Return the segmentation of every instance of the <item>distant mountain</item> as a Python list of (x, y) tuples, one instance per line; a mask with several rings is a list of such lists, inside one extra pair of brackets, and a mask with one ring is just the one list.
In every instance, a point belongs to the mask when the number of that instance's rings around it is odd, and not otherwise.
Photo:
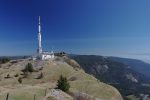
[(91, 55), (71, 55), (71, 59), (72, 58), (78, 62), (85, 71), (86, 72), (94, 76), (101, 81), (112, 85), (116, 87), (122, 94), (123, 96), (134, 95), (139, 96), (137, 95), (144, 94), (149, 94), (150, 96), (150, 79), (142, 74), (133, 70), (132, 68), (127, 65), (123, 63), (119, 60), (117, 62), (117, 59), (114, 60), (114, 59), (107, 57)]
[(121, 62), (127, 65), (132, 69), (140, 73), (141, 73), (150, 78), (150, 64), (147, 63), (143, 61), (134, 59), (123, 58), (115, 57), (109, 57), (110, 59)]
[(26, 55), (22, 56), (0, 56), (0, 60), (2, 58), (9, 58), (11, 60), (24, 59), (29, 58), (31, 56), (29, 55)]

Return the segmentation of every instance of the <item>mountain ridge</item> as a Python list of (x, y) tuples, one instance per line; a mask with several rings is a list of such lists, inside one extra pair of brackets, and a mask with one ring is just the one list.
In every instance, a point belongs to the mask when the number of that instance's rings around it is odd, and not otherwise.
[(135, 59), (127, 58), (113, 57), (109, 57), (110, 59), (121, 62), (129, 66), (130, 67), (132, 67), (130, 68), (140, 73), (145, 75), (146, 76), (150, 78), (150, 72), (149, 74), (150, 68), (150, 64), (145, 62), (144, 61)]

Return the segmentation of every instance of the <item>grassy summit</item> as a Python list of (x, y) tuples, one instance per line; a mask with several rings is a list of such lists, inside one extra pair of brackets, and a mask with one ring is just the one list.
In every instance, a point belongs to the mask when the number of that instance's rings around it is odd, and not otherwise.
[[(57, 57), (54, 61), (43, 61), (39, 62), (27, 60), (23, 60), (15, 62), (16, 63), (9, 62), (5, 64), (1, 65), (0, 72), (0, 100), (4, 100), (6, 98), (6, 94), (9, 93), (9, 98), (12, 100), (33, 100), (33, 99), (35, 95), (36, 100), (47, 100), (43, 98), (46, 98), (51, 90), (55, 88), (60, 75), (64, 76), (68, 79), (70, 84), (70, 88), (69, 93), (72, 94), (84, 93), (94, 98), (99, 98), (105, 100), (122, 100), (122, 98), (119, 92), (113, 87), (104, 83), (98, 81), (97, 79), (90, 75), (85, 73), (82, 69), (80, 69), (79, 65), (74, 61), (68, 58), (61, 57)], [(23, 77), (23, 73), (22, 71), (28, 63), (30, 63), (35, 67), (33, 72), (32, 73), (28, 73), (27, 77)], [(71, 96), (61, 91), (61, 93), (65, 99), (63, 100), (73, 100), (74, 97)], [(18, 78), (22, 78), (22, 82), (21, 84), (18, 82)], [(41, 75), (42, 72), (43, 77), (38, 79), (39, 75)], [(5, 77), (9, 74), (9, 78)], [(76, 67), (74, 66), (78, 66), (79, 67)]]

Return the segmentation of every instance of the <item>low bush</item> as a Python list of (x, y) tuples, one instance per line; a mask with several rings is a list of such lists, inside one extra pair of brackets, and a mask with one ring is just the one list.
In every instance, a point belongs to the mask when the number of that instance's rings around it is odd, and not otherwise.
[(8, 75), (4, 78), (8, 79), (6, 78), (11, 78), (9, 74), (6, 74)]
[(25, 72), (33, 72), (34, 71), (33, 67), (31, 63), (28, 63), (22, 71)]
[(20, 75), (16, 74), (15, 73), (14, 77), (18, 77)]
[(44, 76), (42, 72), (40, 74), (36, 79), (42, 79)]
[(22, 78), (20, 77), (19, 76), (18, 81), (21, 85), (22, 81)]

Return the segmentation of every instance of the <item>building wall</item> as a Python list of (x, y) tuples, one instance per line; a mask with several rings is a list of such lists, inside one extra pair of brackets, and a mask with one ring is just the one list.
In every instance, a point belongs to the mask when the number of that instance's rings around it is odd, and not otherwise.
[(42, 60), (50, 59), (53, 59), (54, 57), (53, 53), (52, 55), (42, 54), (42, 58), (41, 56)]

